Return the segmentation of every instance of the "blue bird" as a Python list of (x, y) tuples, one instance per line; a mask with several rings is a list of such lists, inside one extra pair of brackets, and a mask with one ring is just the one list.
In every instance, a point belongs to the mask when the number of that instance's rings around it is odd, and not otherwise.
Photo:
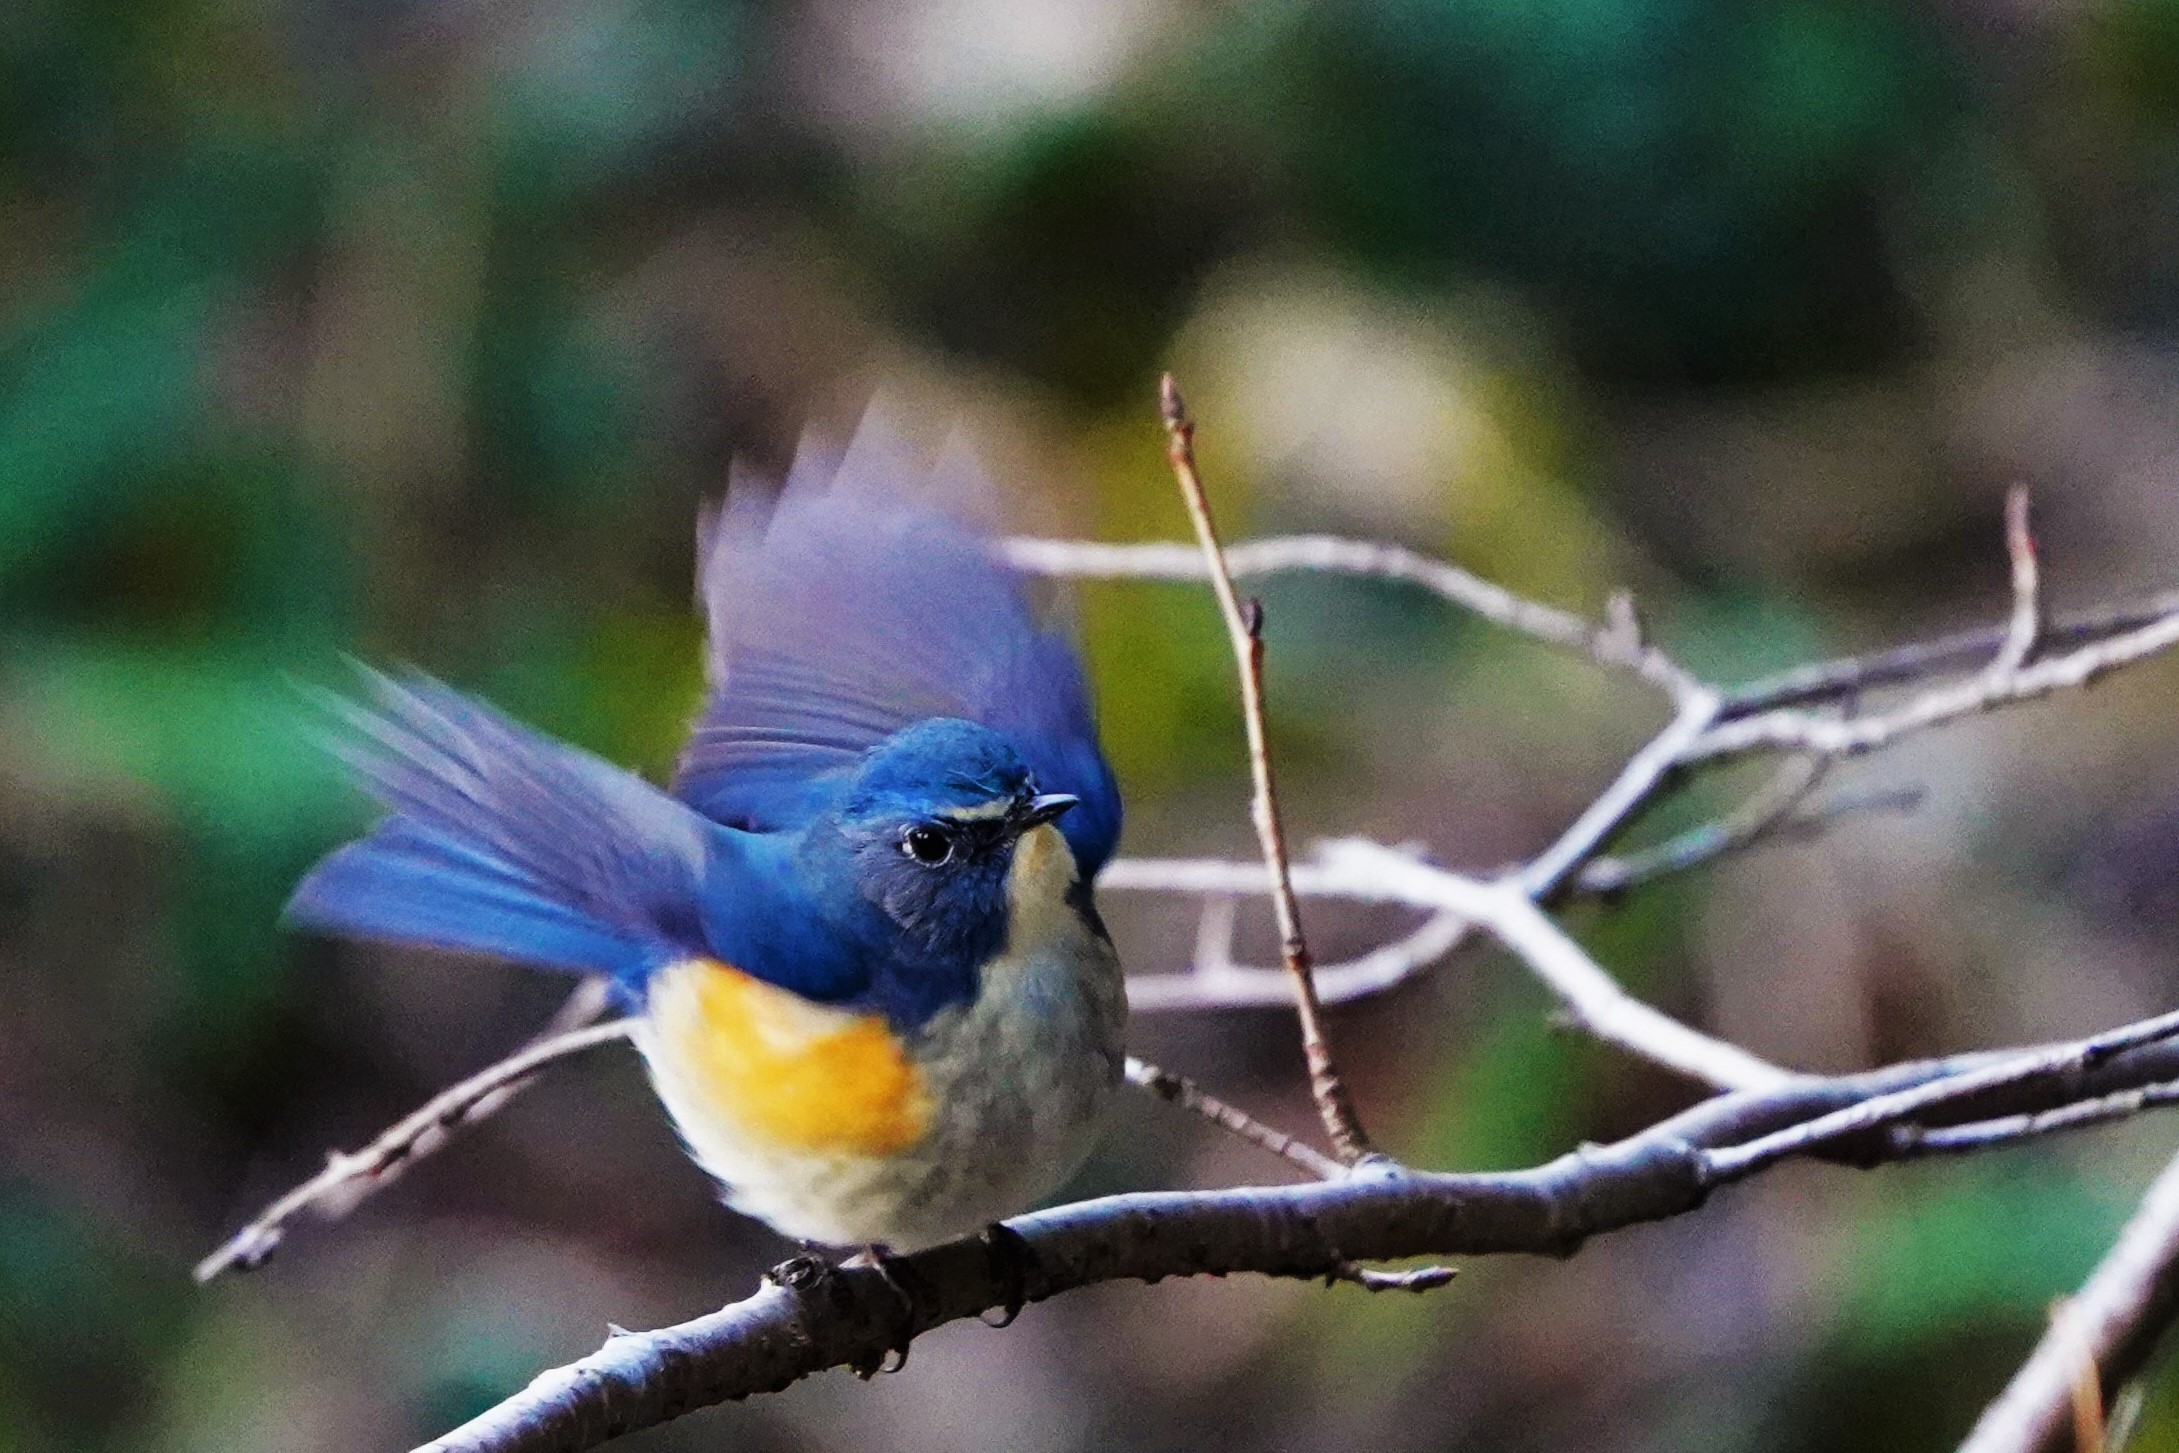
[(1120, 796), (1100, 748), (1081, 665), (1066, 631), (1039, 623), (1020, 580), (963, 517), (973, 469), (914, 470), (883, 423), (866, 421), (844, 458), (806, 440), (775, 502), (737, 475), (725, 510), (698, 531), (710, 690), (668, 793), (429, 679), (374, 676), (376, 707), (343, 704), (352, 732), (342, 749), (389, 815), (311, 871), (288, 906), (292, 921), (324, 931), (476, 951), (607, 978), (636, 1019), (635, 1041), (685, 1145), (734, 1207), (803, 1242), (912, 1249), (976, 1229), (1035, 1203), (1079, 1167), (1121, 1068), (1125, 1002), (1120, 966), (1090, 893), (1120, 834)]

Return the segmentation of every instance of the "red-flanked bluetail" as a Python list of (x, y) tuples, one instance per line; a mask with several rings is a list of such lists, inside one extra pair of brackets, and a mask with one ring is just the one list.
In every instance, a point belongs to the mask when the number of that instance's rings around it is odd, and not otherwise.
[(1100, 749), (1083, 671), (1066, 630), (1041, 623), (1022, 584), (962, 510), (967, 469), (914, 470), (884, 426), (867, 422), (843, 457), (806, 442), (782, 489), (736, 475), (725, 510), (700, 532), (700, 594), (708, 620), (709, 695), (667, 792), (429, 679), (373, 677), (374, 705), (346, 705), (342, 750), (389, 814), (310, 873), (289, 906), (295, 922), (339, 933), (476, 951), (607, 978), (638, 1021), (637, 1044), (686, 1145), (734, 1206), (803, 1241), (918, 1248), (1026, 1208), (1078, 1168), (1121, 1067), (1125, 1004), (1120, 968), (1090, 894), (1121, 828), (1118, 791)]

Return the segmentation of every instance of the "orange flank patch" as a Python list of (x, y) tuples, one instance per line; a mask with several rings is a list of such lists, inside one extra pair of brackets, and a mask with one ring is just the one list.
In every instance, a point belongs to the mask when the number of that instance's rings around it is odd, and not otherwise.
[(921, 1074), (880, 1015), (855, 1013), (820, 1005), (714, 960), (699, 960), (676, 966), (653, 980), (650, 1013), (661, 1046), (688, 1087), (715, 1114), (750, 1138), (777, 1148), (883, 1156), (905, 1150), (923, 1137), (932, 1105)]

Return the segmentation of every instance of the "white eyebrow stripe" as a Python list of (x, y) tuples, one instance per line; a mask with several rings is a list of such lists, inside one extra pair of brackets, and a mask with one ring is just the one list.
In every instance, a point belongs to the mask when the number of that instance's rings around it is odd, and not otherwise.
[(951, 822), (964, 823), (986, 821), (1002, 817), (1012, 809), (1014, 804), (1012, 798), (1000, 798), (989, 802), (966, 808), (955, 809), (943, 815), (943, 820)]

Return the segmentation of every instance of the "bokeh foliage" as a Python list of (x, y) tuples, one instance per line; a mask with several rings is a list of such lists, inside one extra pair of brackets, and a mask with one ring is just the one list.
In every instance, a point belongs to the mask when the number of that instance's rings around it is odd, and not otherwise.
[[(1394, 535), (1583, 610), (1630, 582), (1686, 657), (1729, 678), (1990, 608), (1998, 578), (1990, 504), (2005, 477), (2033, 477), (2074, 577), (2112, 588), (2179, 554), (2167, 485), (2179, 196), (2179, 4), (2112, 0), (2039, 10), (1838, 0), (1285, 0), (1264, 6), (556, 0), (520, 7), (417, 0), (15, 0), (0, 10), (0, 953), (0, 1450), (396, 1444), (472, 1409), (603, 1326), (715, 1304), (772, 1249), (709, 1205), (627, 1077), (601, 1072), (447, 1159), (267, 1280), (199, 1295), (181, 1273), (247, 1201), (527, 1030), (551, 990), (496, 968), (303, 943), (277, 926), (287, 887), (365, 813), (315, 745), (307, 687), (343, 683), (342, 655), (419, 663), (615, 759), (661, 773), (701, 686), (687, 578), (692, 521), (736, 455), (776, 470), (806, 421), (838, 431), (883, 387), (931, 439), (957, 418), (1046, 523), (1117, 538), (1179, 531), (1146, 399), (1161, 366), (1183, 368), (1232, 532), (1318, 526)], [(984, 1396), (1002, 1358), (1036, 1400), (1039, 1445), (1943, 1448), (2108, 1235), (2166, 1136), (2153, 1126), (2080, 1149), (1850, 1183), (1815, 1175), (1566, 1268), (1494, 1268), (1446, 1296), (1397, 1308), (1232, 1289), (1200, 1377), (1110, 1351), (1156, 1295), (1057, 1312), (1065, 1346), (1014, 1336), (918, 1374)], [(1585, 914), (1580, 925), (1645, 994), (1834, 1063), (2067, 1025), (2056, 975), (2108, 1012), (2175, 988), (2167, 922), (2095, 909), (2174, 866), (2168, 698), (2151, 689), (2092, 706), (2110, 726), (1910, 760), (1950, 809)], [(1267, 587), (1281, 759), (1306, 828), (1426, 838), (1447, 860), (1486, 866), (1532, 848), (1638, 737), (1655, 703), (1392, 589), (1308, 581)], [(1400, 1149), (1436, 1164), (1509, 1165), (1635, 1125), (1682, 1093), (1548, 1030), (1538, 996), (1485, 955), (1341, 1022)], [(1091, 586), (1079, 609), (1140, 849), (1243, 847), (1225, 646), (1197, 596), (1170, 586)], [(733, 1417), (745, 1443), (1004, 1441), (889, 1393), (851, 1388)], [(1299, 1117), (1282, 1017), (1147, 1025), (1149, 1048)], [(1092, 1172), (1096, 1184), (1244, 1172), (1163, 1122)], [(1185, 952), (1182, 917), (1128, 907), (1114, 918), (1144, 969)], [(2038, 769), (2072, 792), (2032, 792), (2029, 835), (2000, 806)], [(2097, 854), (2103, 817), (2146, 846), (2120, 866)], [(1788, 889), (1818, 897), (1829, 938), (1784, 906)], [(1335, 953), (1383, 926), (1325, 917)], [(2161, 1390), (2142, 1447), (2178, 1426)]]

